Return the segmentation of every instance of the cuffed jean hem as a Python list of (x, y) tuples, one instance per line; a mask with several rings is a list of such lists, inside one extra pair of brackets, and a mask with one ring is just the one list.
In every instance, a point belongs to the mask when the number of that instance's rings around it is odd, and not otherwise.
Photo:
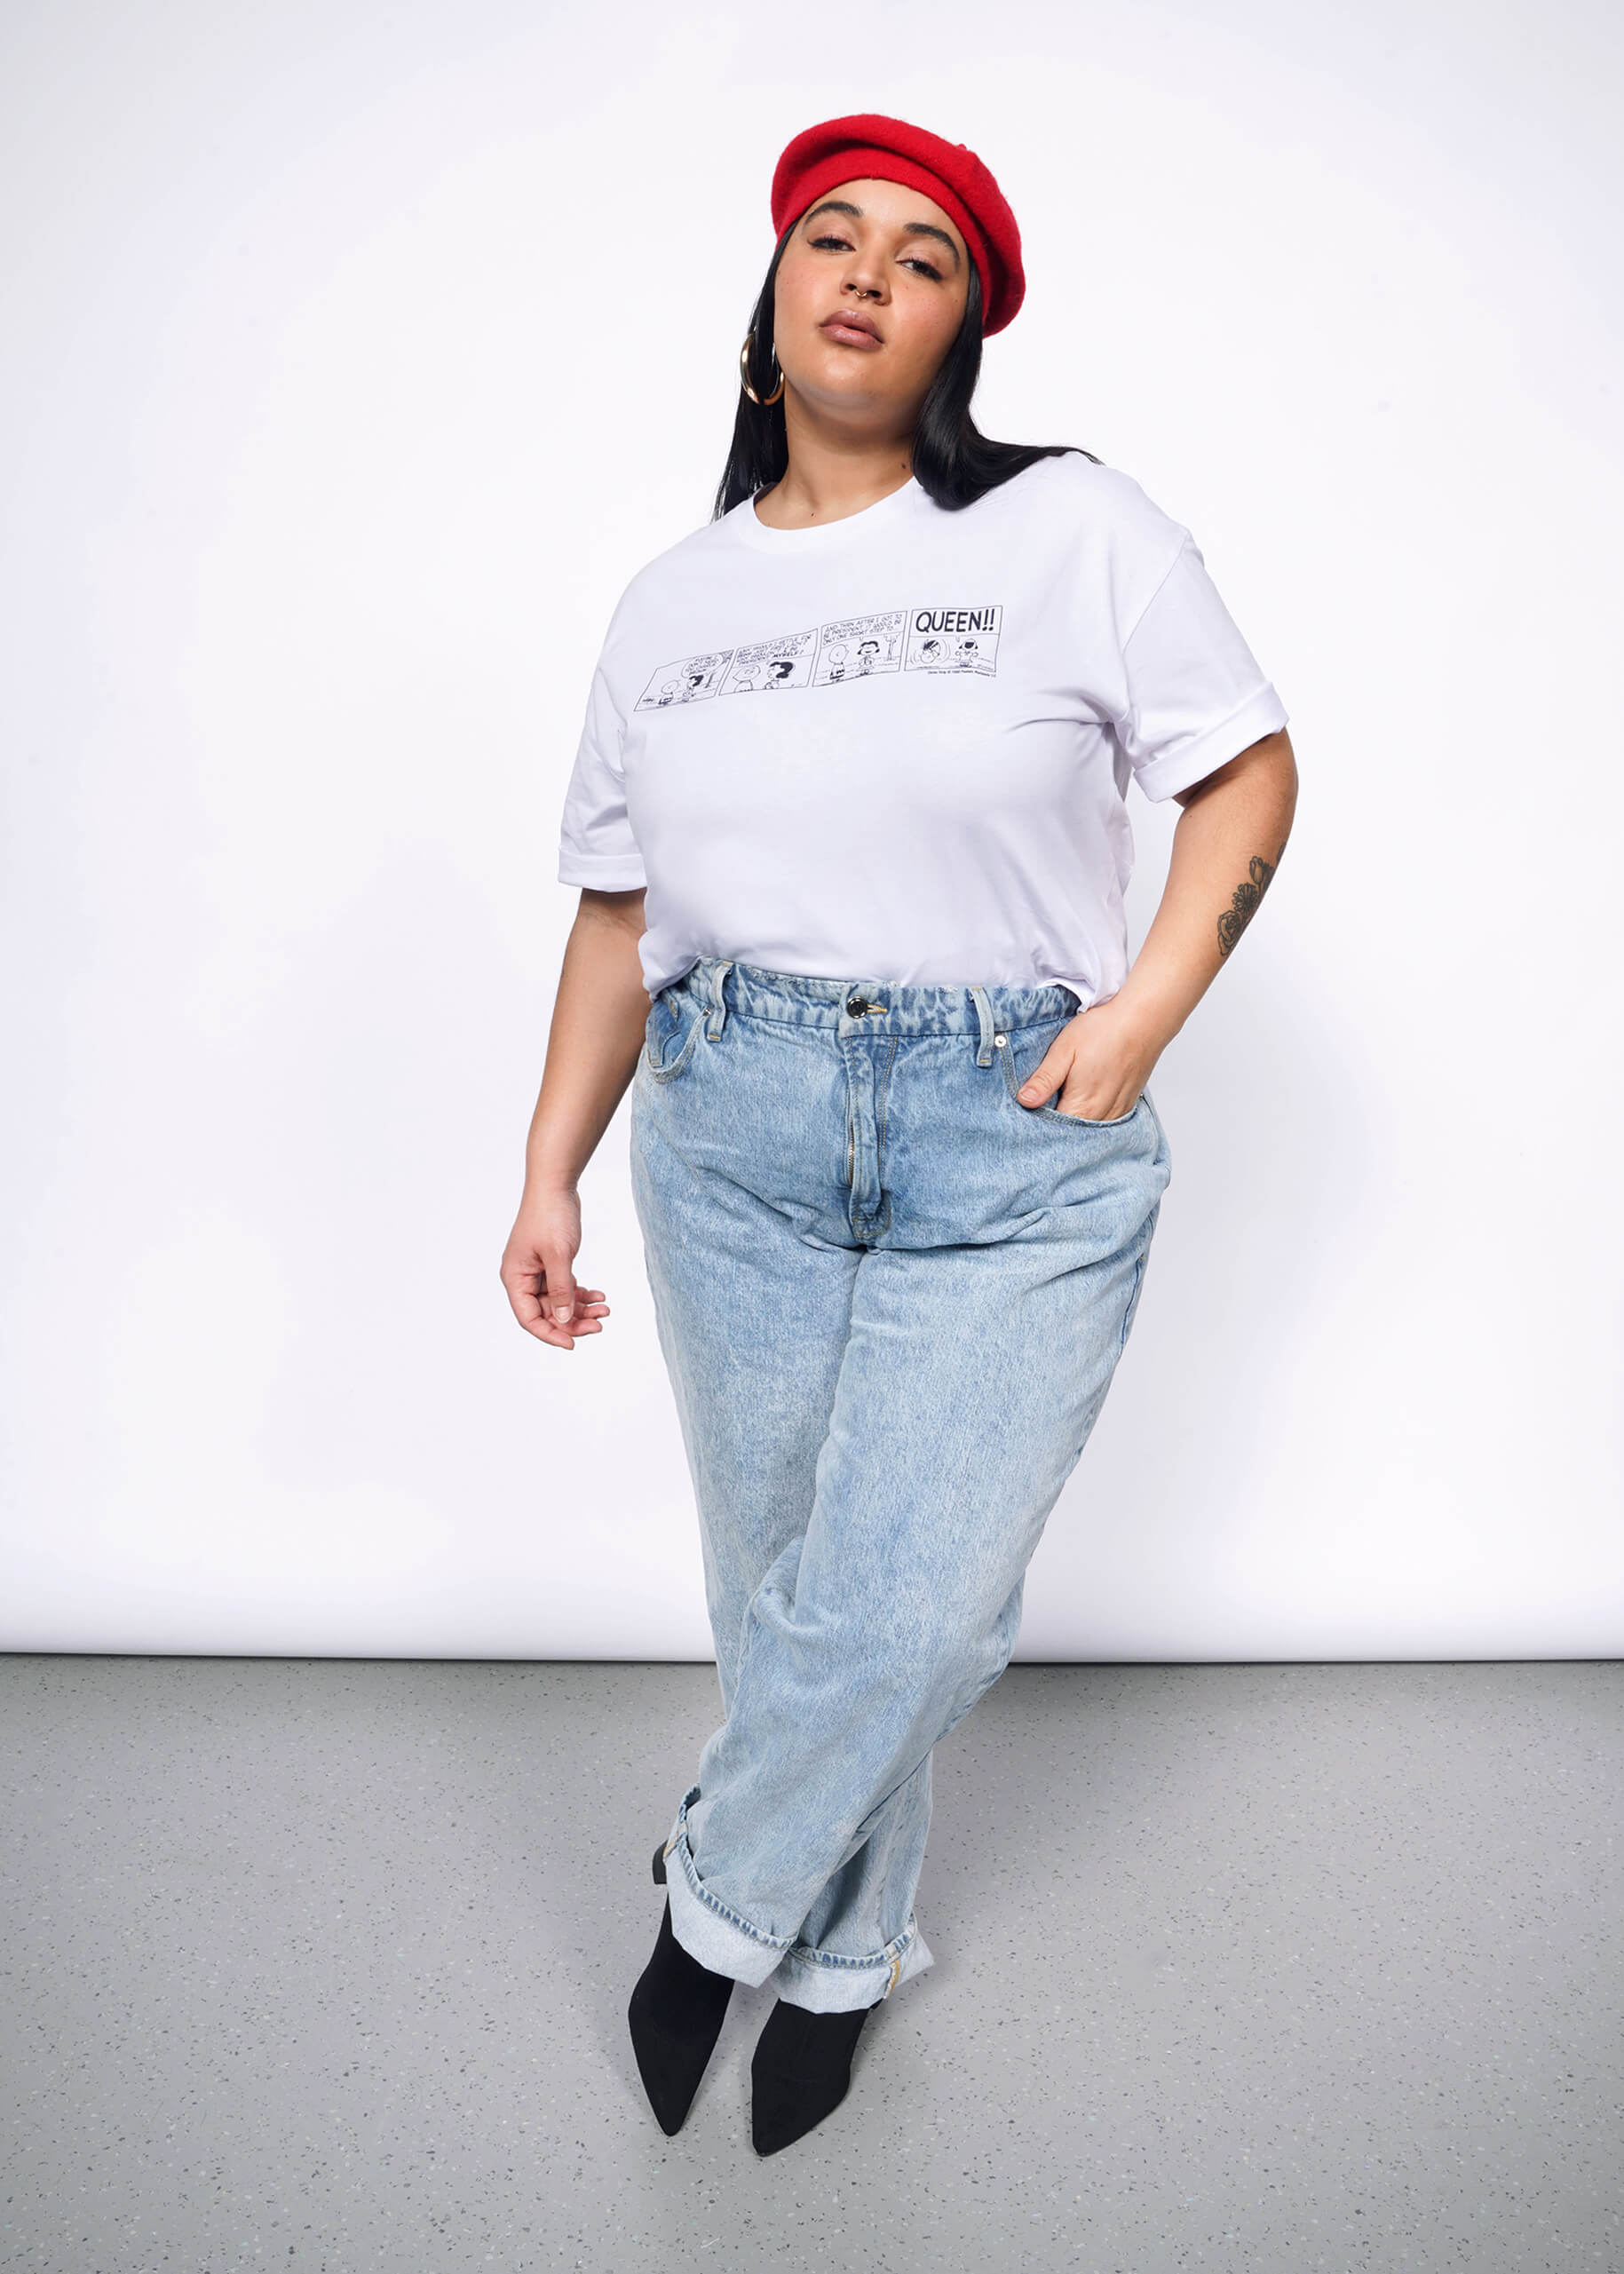
[(785, 2001), (817, 2012), (850, 2011), (872, 2006), (935, 1962), (912, 1916), (901, 1935), (875, 1953), (856, 1958), (816, 1952), (795, 1940), (767, 1936), (710, 1894), (700, 1882), (686, 1834), (685, 1814), (701, 1789), (696, 1784), (685, 1795), (664, 1851), (672, 1931), (678, 1944), (702, 1966), (750, 1986), (759, 1986), (776, 1975), (774, 1988)]
[(784, 1957), (772, 1985), (780, 2000), (814, 2012), (850, 2011), (869, 2007), (888, 1997), (905, 1982), (931, 1967), (935, 1961), (912, 1916), (905, 1931), (876, 1955), (858, 1959), (817, 1952), (797, 1945)]
[(796, 1938), (766, 1937), (704, 1889), (699, 1880), (685, 1827), (686, 1809), (700, 1795), (697, 1784), (685, 1796), (664, 1851), (672, 1931), (677, 1940), (701, 1966), (753, 1987), (764, 1983), (780, 1963)]

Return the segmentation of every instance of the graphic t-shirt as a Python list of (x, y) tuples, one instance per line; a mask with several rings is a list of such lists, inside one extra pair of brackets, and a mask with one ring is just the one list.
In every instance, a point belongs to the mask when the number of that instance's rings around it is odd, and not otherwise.
[(643, 980), (652, 997), (707, 955), (798, 974), (897, 984), (1070, 986), (1085, 1008), (1116, 993), (1129, 971), (1124, 901), (1134, 844), (1124, 798), (1131, 777), (1152, 800), (1167, 799), (1288, 720), (1216, 590), (1193, 537), (1124, 473), (1071, 454), (1041, 460), (961, 511), (939, 509), (914, 479), (872, 507), (832, 523), (785, 532), (764, 525), (749, 499), (654, 559), (631, 580), (614, 612), (594, 677), (562, 818), (558, 881), (611, 891), (646, 887)]

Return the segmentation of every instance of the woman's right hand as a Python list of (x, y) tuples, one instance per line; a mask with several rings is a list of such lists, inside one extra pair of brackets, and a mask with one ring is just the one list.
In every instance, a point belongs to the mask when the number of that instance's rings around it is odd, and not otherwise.
[(581, 903), (566, 947), (550, 1030), (546, 1066), (526, 1144), (523, 1198), (502, 1260), (501, 1277), (518, 1322), (538, 1341), (572, 1350), (578, 1335), (600, 1333), (608, 1309), (601, 1290), (578, 1288), (573, 1268), (582, 1238), (578, 1181), (634, 1075), (651, 1009), (641, 972), (640, 942), (644, 930), (642, 888), (609, 892), (582, 887)]
[(574, 1191), (533, 1194), (527, 1191), (503, 1253), (499, 1272), (518, 1323), (538, 1339), (559, 1348), (573, 1349), (576, 1335), (602, 1332), (601, 1320), (610, 1311), (601, 1291), (577, 1286), (573, 1268), (582, 1233), (579, 1196)]

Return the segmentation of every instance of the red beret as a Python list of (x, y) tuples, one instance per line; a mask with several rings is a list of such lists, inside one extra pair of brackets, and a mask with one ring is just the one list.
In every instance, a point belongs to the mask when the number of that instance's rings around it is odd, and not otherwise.
[(885, 178), (923, 192), (949, 215), (962, 234), (981, 278), (984, 336), (995, 333), (1013, 320), (1026, 291), (1018, 229), (1012, 211), (986, 166), (964, 144), (953, 144), (924, 130), (882, 115), (861, 114), (829, 120), (802, 131), (784, 149), (774, 170), (771, 193), (773, 229), (778, 235), (821, 195), (841, 183), (860, 178)]

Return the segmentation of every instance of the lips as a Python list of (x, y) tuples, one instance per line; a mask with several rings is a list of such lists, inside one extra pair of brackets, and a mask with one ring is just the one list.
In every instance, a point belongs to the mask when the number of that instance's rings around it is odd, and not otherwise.
[(826, 319), (820, 327), (827, 335), (842, 343), (863, 348), (875, 348), (883, 344), (876, 328), (869, 318), (852, 311), (842, 310)]

